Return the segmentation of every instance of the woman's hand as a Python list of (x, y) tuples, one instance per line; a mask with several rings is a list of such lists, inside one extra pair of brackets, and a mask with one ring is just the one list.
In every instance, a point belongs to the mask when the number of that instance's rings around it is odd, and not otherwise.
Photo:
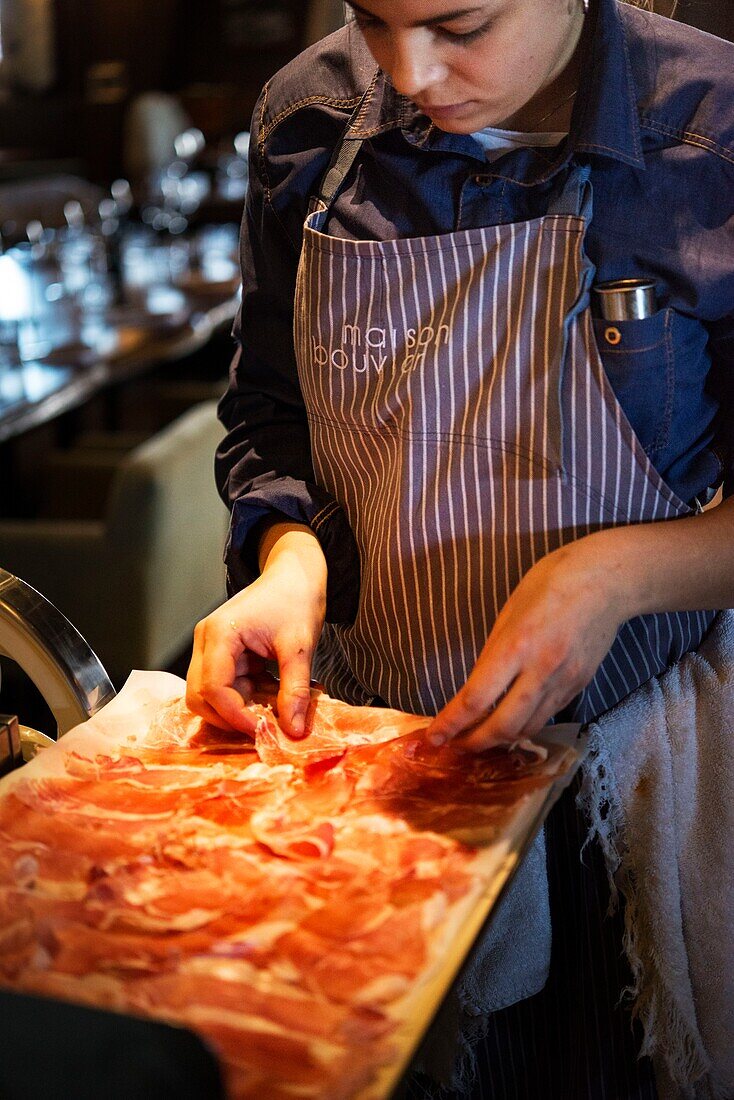
[(187, 678), (187, 707), (214, 725), (234, 728), (247, 733), (254, 733), (254, 723), (245, 705), (252, 695), (254, 681), (262, 674), (266, 660), (277, 660), (279, 671), (278, 716), (285, 731), (294, 735), (303, 735), (309, 700), (312, 656), (323, 626), (326, 600), (326, 562), (317, 540), (308, 528), (284, 524), (272, 527), (261, 544), (261, 577), (196, 625), (194, 633), (194, 648)]
[(622, 582), (614, 563), (598, 552), (600, 546), (591, 537), (568, 545), (540, 560), (524, 577), (503, 608), (466, 684), (437, 716), (427, 730), (427, 738), (436, 745), (460, 736), (462, 746), (478, 752), (497, 742), (506, 742), (533, 735), (588, 684), (613, 642), (618, 627), (628, 616), (621, 600)]
[(734, 497), (701, 515), (663, 522), (621, 526), (596, 532), (547, 555), (527, 573), (505, 605), (466, 684), (430, 724), (426, 735), (439, 744), (461, 735), (461, 744), (477, 752), (499, 741), (511, 741), (534, 734), (588, 684), (612, 644), (619, 625), (638, 615), (734, 606)]
[(468, 681), (430, 725), (426, 734), (438, 744), (462, 735), (461, 744), (476, 752), (498, 741), (511, 741), (534, 734), (590, 681), (611, 645), (620, 624), (638, 615), (734, 606), (734, 497), (700, 515), (662, 522), (615, 527), (596, 532), (547, 555), (528, 572), (505, 605)]

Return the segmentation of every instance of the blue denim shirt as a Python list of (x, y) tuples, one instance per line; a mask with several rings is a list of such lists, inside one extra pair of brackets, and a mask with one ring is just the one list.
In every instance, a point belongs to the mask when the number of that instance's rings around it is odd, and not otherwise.
[(590, 164), (595, 206), (585, 245), (600, 280), (652, 276), (657, 285), (657, 312), (647, 319), (617, 323), (622, 339), (613, 345), (605, 337), (606, 323), (595, 321), (599, 351), (617, 397), (653, 464), (683, 500), (693, 500), (729, 473), (734, 443), (734, 46), (691, 28), (611, 0), (596, 0), (588, 18), (595, 19), (569, 135), (556, 149), (514, 149), (490, 165), (472, 136), (443, 133), (395, 90), (371, 58), (356, 27), (351, 24), (305, 52), (269, 81), (258, 102), (252, 124), (251, 179), (240, 239), (244, 298), (233, 332), (238, 344), (219, 415), (229, 431), (216, 456), (218, 488), (233, 510), (226, 557), (231, 592), (250, 582), (256, 572), (255, 547), (262, 519), (277, 515), (310, 525), (321, 542), (329, 564), (328, 620), (350, 621), (359, 593), (359, 556), (345, 516), (314, 479), (305, 411), (298, 383), (292, 335), (294, 287), (308, 203), (357, 104), (367, 91), (362, 110), (350, 126), (365, 142), (330, 217), (329, 232), (351, 239), (394, 239), (525, 220), (541, 216), (572, 161)]

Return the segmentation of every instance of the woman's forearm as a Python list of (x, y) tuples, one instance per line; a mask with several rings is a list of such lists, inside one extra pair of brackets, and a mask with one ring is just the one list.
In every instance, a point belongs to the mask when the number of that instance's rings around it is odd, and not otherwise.
[(608, 575), (604, 579), (618, 595), (620, 616), (624, 621), (637, 615), (657, 612), (714, 609), (734, 606), (734, 498), (703, 514), (672, 521), (612, 528), (597, 532), (575, 544), (578, 554), (592, 556)]

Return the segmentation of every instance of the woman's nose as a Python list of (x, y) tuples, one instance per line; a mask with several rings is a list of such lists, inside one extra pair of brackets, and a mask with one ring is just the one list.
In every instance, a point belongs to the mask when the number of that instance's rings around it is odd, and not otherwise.
[(416, 28), (409, 32), (395, 34), (391, 43), (389, 75), (396, 90), (411, 99), (418, 98), (420, 93), (441, 81), (445, 75), (445, 67), (437, 53), (429, 28)]

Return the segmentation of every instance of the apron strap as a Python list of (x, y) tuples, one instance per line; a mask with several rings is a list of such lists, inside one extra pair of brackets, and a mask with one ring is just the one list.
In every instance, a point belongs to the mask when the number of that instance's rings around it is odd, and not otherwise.
[[(595, 268), (582, 245), (582, 260), (577, 297), (564, 319), (562, 329), (562, 344), (558, 358), (557, 399), (547, 410), (551, 428), (549, 438), (557, 442), (558, 452), (555, 454), (555, 445), (551, 443), (549, 449), (558, 474), (564, 482), (567, 476), (567, 435), (563, 407), (563, 380), (568, 356), (570, 352), (570, 336), (572, 327), (589, 307), (591, 286), (595, 277)], [(587, 229), (592, 217), (593, 207), (592, 186), (590, 180), (591, 166), (572, 164), (563, 188), (554, 195), (549, 205), (548, 214), (579, 217), (583, 219)]]
[(549, 204), (548, 215), (579, 216), (584, 217), (588, 224), (591, 219), (593, 210), (592, 195), (592, 187), (590, 181), (591, 169), (589, 165), (571, 165), (564, 187), (554, 195)]
[(320, 183), (317, 191), (311, 198), (309, 204), (309, 213), (319, 212), (326, 214), (340, 191), (363, 143), (364, 138), (350, 136), (350, 131), (356, 123), (370, 89), (362, 97), (351, 115), (343, 133), (334, 150), (327, 169)]

